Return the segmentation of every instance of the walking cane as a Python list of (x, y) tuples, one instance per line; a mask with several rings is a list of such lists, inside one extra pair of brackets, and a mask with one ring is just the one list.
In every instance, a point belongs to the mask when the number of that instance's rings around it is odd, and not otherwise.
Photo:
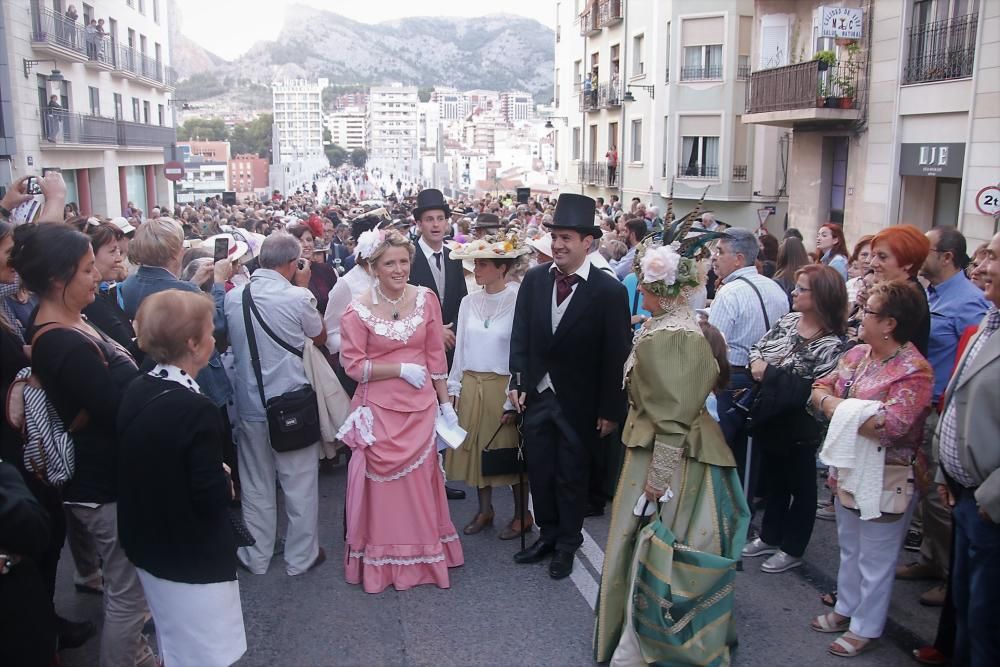
[(517, 456), (519, 463), (519, 482), (518, 486), (520, 497), (520, 542), (521, 550), (524, 551), (526, 547), (525, 529), (526, 507), (527, 494), (525, 490), (526, 460), (524, 453), (524, 442), (522, 430), (523, 412), (518, 415), (516, 424), (518, 435), (518, 452)]

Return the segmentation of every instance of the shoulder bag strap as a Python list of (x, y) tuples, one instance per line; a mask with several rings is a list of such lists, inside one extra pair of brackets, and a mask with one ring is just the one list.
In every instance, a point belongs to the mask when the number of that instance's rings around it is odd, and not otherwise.
[(267, 335), (284, 349), (301, 358), (303, 357), (303, 352), (291, 346), (275, 334), (265, 322), (261, 316), (253, 300), (250, 290), (250, 284), (247, 284), (244, 293), (244, 303), (249, 303), (249, 308)]
[(746, 283), (753, 289), (759, 301), (765, 322), (766, 330), (770, 332), (771, 326), (766, 308), (761, 294), (756, 285), (754, 285), (752, 281), (743, 276), (737, 277), (737, 279)]
[(263, 408), (266, 410), (267, 403), (263, 389), (263, 383), (261, 366), (253, 322), (251, 316), (251, 309), (252, 299), (250, 293), (250, 283), (245, 286), (242, 296), (242, 306), (251, 358), (251, 362), (255, 375), (259, 394)]
[(64, 329), (73, 331), (85, 339), (98, 354), (103, 364), (107, 367), (108, 363), (107, 359), (103, 351), (92, 337), (72, 327), (56, 322), (48, 322), (37, 328), (28, 345), (34, 347), (37, 341), (43, 334), (56, 329)]
[(131, 424), (137, 416), (158, 399), (172, 392), (181, 390), (183, 387), (171, 387), (160, 392), (151, 397), (144, 403), (138, 409), (119, 430), (119, 432), (124, 432)]

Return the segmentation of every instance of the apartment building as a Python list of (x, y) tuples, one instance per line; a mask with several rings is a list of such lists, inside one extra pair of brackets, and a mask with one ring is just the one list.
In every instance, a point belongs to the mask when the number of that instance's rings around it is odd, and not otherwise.
[(892, 224), (909, 223), (926, 230), (935, 225), (957, 225), (974, 246), (997, 232), (997, 219), (977, 207), (977, 193), (996, 184), (1000, 166), (1000, 37), (994, 27), (1000, 24), (1000, 3), (989, 0), (847, 0), (837, 3), (756, 0), (753, 65), (744, 122), (776, 128), (789, 134), (788, 223), (809, 233), (828, 220), (843, 223), (849, 241)]
[(627, 201), (634, 197), (662, 206), (672, 186), (675, 200), (695, 202), (707, 188), (706, 207), (728, 223), (755, 229), (761, 218), (776, 213), (769, 223), (784, 216), (779, 196), (783, 178), (780, 133), (774, 129), (758, 130), (742, 122), (752, 44), (753, 0), (706, 0), (696, 3), (673, 0), (560, 0), (557, 4), (554, 110), (550, 115), (561, 189), (607, 198), (614, 193)]
[[(170, 186), (163, 173), (164, 151), (175, 139), (169, 95), (173, 90), (177, 76), (169, 64), (169, 23), (166, 0), (94, 0), (74, 4), (79, 13), (71, 19), (66, 13), (71, 3), (61, 0), (4, 0), (0, 5), (0, 188), (26, 174), (40, 174), (53, 169), (61, 170), (68, 187), (68, 201), (76, 202), (84, 213), (118, 215), (130, 200), (145, 211), (171, 198)], [(100, 21), (101, 32), (85, 29), (92, 19)]]
[(185, 156), (199, 156), (208, 160), (221, 161), (229, 161), (231, 146), (229, 141), (211, 141), (193, 140), (187, 141), (177, 142), (177, 146), (181, 154)]
[(315, 82), (300, 79), (276, 82), (272, 83), (272, 93), (274, 124), (279, 142), (279, 151), (276, 157), (280, 162), (324, 156), (323, 141), (324, 118), (322, 110), (322, 90), (328, 86), (328, 79), (321, 78)]
[(254, 154), (239, 154), (232, 157), (228, 162), (229, 191), (235, 191), (239, 199), (253, 195), (264, 196), (268, 195), (269, 181), (269, 167), (267, 159)]
[(418, 126), (419, 120), (417, 87), (413, 86), (392, 85), (371, 88), (369, 92), (367, 146), (369, 167), (376, 167), (389, 174), (399, 177), (416, 178), (420, 173)]
[(512, 91), (501, 93), (500, 100), (501, 113), (504, 120), (508, 125), (512, 125), (517, 122), (529, 120), (534, 117), (534, 102), (532, 97), (529, 93), (521, 91)]
[(331, 142), (349, 151), (359, 148), (364, 149), (367, 129), (367, 114), (364, 107), (353, 107), (330, 113), (326, 117), (326, 126), (331, 135)]

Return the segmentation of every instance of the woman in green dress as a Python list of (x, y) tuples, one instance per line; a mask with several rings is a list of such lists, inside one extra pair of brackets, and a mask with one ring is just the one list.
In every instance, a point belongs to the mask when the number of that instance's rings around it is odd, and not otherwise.
[(626, 455), (615, 498), (598, 603), (594, 643), (596, 660), (618, 667), (637, 665), (727, 665), (736, 642), (733, 609), (735, 569), (749, 521), (749, 511), (737, 477), (734, 460), (719, 427), (705, 409), (705, 400), (716, 384), (721, 369), (687, 301), (700, 285), (698, 262), (694, 257), (708, 235), (684, 241), (686, 231), (681, 223), (678, 243), (670, 244), (669, 225), (664, 245), (648, 237), (637, 249), (635, 264), (645, 308), (653, 315), (637, 330), (624, 373), (631, 407), (623, 432)]

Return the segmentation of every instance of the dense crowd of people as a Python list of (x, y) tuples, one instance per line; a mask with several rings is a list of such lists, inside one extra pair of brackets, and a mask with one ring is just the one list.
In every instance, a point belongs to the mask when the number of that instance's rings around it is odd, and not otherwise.
[[(554, 580), (570, 576), (586, 517), (601, 515), (614, 498), (594, 635), (595, 660), (615, 665), (709, 664), (735, 649), (734, 591), (738, 570), (762, 556), (761, 571), (775, 576), (801, 566), (817, 519), (835, 521), (840, 552), (837, 588), (821, 598), (832, 609), (807, 623), (816, 632), (837, 633), (828, 652), (850, 658), (871, 648), (884, 631), (894, 578), (939, 581), (920, 601), (943, 608), (936, 642), (913, 652), (925, 664), (988, 665), (1000, 654), (1000, 420), (1000, 234), (971, 253), (957, 228), (893, 225), (849, 244), (841, 224), (826, 223), (808, 243), (795, 228), (778, 237), (723, 224), (699, 202), (693, 211), (563, 193), (557, 200), (520, 193), (453, 200), (380, 172), (346, 168), (319, 174), (309, 189), (231, 204), (217, 200), (141, 210), (130, 201), (119, 216), (80, 215), (57, 171), (38, 179), (45, 201), (36, 220), (16, 225), (0, 220), (0, 333), (4, 413), (0, 476), (0, 664), (50, 665), (59, 649), (79, 646), (96, 635), (94, 624), (61, 618), (54, 606), (57, 566), (67, 543), (78, 592), (104, 596), (100, 665), (228, 665), (247, 651), (239, 580), (264, 573), (279, 556), (289, 576), (302, 576), (328, 559), (317, 529), (320, 512), (340, 512), (340, 502), (320, 503), (319, 472), (346, 460), (343, 562), (345, 580), (372, 594), (430, 583), (444, 589), (466, 557), (447, 502), (475, 488), (478, 508), (460, 530), (465, 539), (523, 539), (516, 564), (546, 563)], [(493, 488), (511, 487), (515, 511), (494, 534)], [(0, 200), (0, 218), (32, 198), (22, 178)], [(903, 545), (920, 551), (917, 562), (896, 564)]]

